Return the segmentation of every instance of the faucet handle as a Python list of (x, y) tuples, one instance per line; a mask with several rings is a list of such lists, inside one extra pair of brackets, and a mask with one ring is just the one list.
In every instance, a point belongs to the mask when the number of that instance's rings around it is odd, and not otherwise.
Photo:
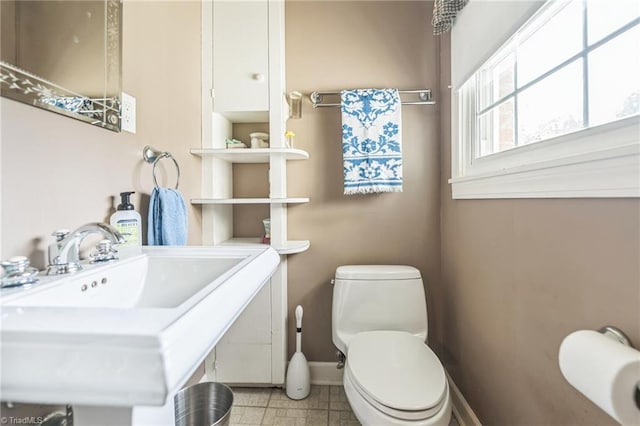
[(56, 238), (56, 242), (59, 242), (63, 240), (70, 232), (70, 230), (68, 229), (62, 228), (64, 229), (59, 229), (50, 234)]
[(30, 266), (30, 263), (27, 257), (23, 256), (15, 256), (6, 261), (2, 261), (1, 264), (3, 271), (0, 284), (0, 288), (5, 288), (21, 286), (37, 282), (37, 276), (39, 272), (36, 268)]
[(106, 239), (104, 239), (96, 244), (96, 250), (90, 253), (91, 263), (107, 262), (113, 260), (118, 260), (117, 250), (113, 246), (113, 241)]

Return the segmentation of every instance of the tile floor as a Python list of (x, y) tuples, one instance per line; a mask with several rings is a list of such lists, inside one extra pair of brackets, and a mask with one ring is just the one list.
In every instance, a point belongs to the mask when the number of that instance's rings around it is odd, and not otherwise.
[[(346, 398), (342, 386), (312, 386), (310, 396), (302, 400), (292, 400), (288, 398), (282, 389), (272, 388), (250, 388), (234, 387), (234, 404), (232, 408), (230, 422), (231, 426), (248, 425), (311, 426), (359, 426), (360, 424), (351, 410)], [(458, 426), (458, 422), (453, 417), (450, 426)]]

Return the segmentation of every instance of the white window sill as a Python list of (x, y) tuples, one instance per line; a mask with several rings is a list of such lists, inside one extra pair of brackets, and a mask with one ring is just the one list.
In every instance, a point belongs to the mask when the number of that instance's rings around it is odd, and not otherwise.
[[(450, 179), (453, 199), (530, 198), (615, 198), (640, 197), (640, 128), (638, 116), (622, 122), (590, 129), (561, 137), (549, 144), (542, 142), (488, 157), (483, 158), (483, 167), (468, 167), (465, 176)], [(566, 149), (578, 143), (582, 149)], [(607, 148), (597, 150), (596, 145)], [(517, 157), (518, 162), (512, 161)]]

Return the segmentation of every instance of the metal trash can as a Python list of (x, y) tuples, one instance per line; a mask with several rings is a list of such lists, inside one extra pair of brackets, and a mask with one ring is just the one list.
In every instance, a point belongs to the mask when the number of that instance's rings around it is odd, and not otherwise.
[(175, 416), (175, 426), (225, 426), (229, 424), (230, 415), (233, 402), (233, 392), (229, 387), (221, 383), (213, 382), (203, 382), (183, 389), (176, 394), (174, 398)]

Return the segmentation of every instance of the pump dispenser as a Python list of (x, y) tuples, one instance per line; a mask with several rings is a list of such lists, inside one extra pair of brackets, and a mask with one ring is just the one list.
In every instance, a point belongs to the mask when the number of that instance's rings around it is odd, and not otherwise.
[(136, 192), (120, 192), (121, 202), (117, 207), (117, 211), (110, 217), (110, 224), (116, 228), (124, 236), (125, 242), (118, 248), (129, 248), (140, 247), (142, 243), (141, 222), (141, 215), (134, 209), (134, 205), (130, 201), (130, 196)]
[(121, 200), (121, 204), (118, 205), (117, 208), (118, 211), (127, 210), (134, 210), (134, 206), (133, 205), (130, 201), (130, 195), (136, 193), (134, 192), (122, 192), (121, 194), (120, 192)]

